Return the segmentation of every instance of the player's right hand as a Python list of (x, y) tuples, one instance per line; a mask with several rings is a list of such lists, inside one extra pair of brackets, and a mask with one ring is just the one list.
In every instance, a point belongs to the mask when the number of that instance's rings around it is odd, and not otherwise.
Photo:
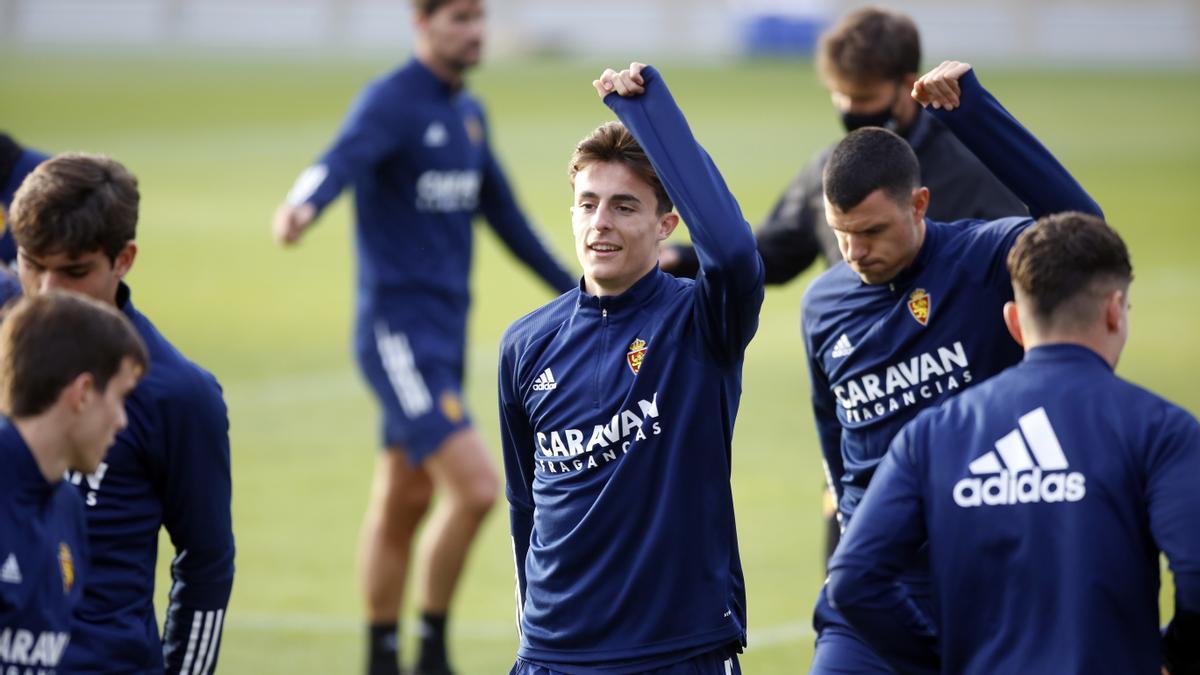
[(623, 70), (619, 73), (610, 68), (605, 70), (598, 79), (593, 81), (593, 85), (602, 99), (609, 94), (615, 92), (621, 96), (628, 97), (639, 95), (645, 92), (645, 82), (640, 72), (646, 67), (643, 63), (633, 62), (629, 68)]
[(316, 213), (315, 207), (307, 203), (296, 205), (285, 203), (278, 207), (274, 215), (272, 230), (274, 237), (278, 243), (285, 246), (293, 244), (298, 241), (307, 227), (314, 220)]
[(970, 64), (954, 61), (944, 61), (917, 80), (911, 93), (912, 97), (924, 107), (944, 108), (949, 111), (959, 106), (961, 93), (958, 81), (961, 77), (971, 70)]

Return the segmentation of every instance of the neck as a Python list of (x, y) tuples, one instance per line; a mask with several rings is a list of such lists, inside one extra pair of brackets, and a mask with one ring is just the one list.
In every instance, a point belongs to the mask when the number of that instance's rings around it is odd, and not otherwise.
[(909, 97), (901, 106), (899, 111), (895, 116), (897, 127), (897, 132), (902, 136), (906, 136), (912, 128), (916, 120), (920, 110), (920, 105)]
[(419, 43), (415, 51), (415, 57), (439, 79), (454, 88), (462, 87), (464, 72), (445, 62), (435, 58), (429, 45), (424, 41)]
[(618, 296), (626, 292), (649, 273), (657, 266), (657, 259), (652, 264), (641, 271), (631, 279), (617, 282), (603, 282), (584, 274), (584, 289), (589, 294), (598, 297)]
[(1069, 344), (1084, 347), (1098, 354), (1109, 366), (1115, 370), (1121, 350), (1107, 335), (1101, 335), (1091, 332), (1084, 333), (1073, 331), (1049, 331), (1042, 334), (1028, 331), (1023, 335), (1024, 347), (1026, 351), (1039, 347), (1060, 344)]
[(62, 479), (68, 467), (65, 445), (62, 430), (64, 428), (61, 420), (56, 419), (52, 412), (33, 417), (13, 418), (12, 423), (28, 446), (41, 473), (48, 482), (55, 483)]

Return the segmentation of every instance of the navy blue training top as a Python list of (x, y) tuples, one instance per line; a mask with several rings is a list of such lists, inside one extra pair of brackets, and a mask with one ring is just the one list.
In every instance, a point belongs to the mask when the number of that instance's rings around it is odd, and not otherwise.
[[(92, 672), (107, 669), (117, 672), (162, 672), (212, 673), (215, 667), (226, 608), (232, 588), (235, 552), (231, 518), (231, 476), (227, 413), (218, 381), (175, 349), (132, 304), (128, 287), (121, 283), (116, 302), (146, 344), (150, 358), (149, 370), (126, 400), (128, 423), (94, 475), (70, 475), (86, 504), (92, 572), (62, 672)], [(161, 644), (153, 601), (159, 530), (165, 526), (175, 552), (171, 570), (173, 580)]]
[(745, 596), (729, 481), (733, 429), (740, 398), (743, 352), (756, 330), (764, 289), (762, 266), (751, 231), (717, 169), (695, 139), (657, 70), (645, 69), (646, 93), (630, 99), (611, 94), (604, 99), (638, 140), (688, 226), (703, 266), (695, 281), (677, 279), (654, 268), (621, 296), (595, 297), (578, 288), (513, 323), (502, 339), (499, 380), (501, 432), (519, 589), (520, 657), (565, 672), (640, 672), (746, 640)]
[(69, 643), (73, 610), (82, 598), (88, 560), (83, 508), (76, 491), (64, 480), (46, 481), (27, 445), (11, 421), (0, 418), (0, 508), (0, 673), (54, 673)]
[(517, 205), (507, 179), (490, 147), (482, 104), (467, 92), (444, 82), (416, 58), (368, 85), (353, 105), (332, 147), (299, 178), (288, 200), (324, 209), (347, 186), (354, 185), (357, 220), (356, 237), (360, 312), (410, 315), (421, 319), (430, 329), (409, 334), (415, 349), (424, 354), (442, 354), (460, 358), (469, 298), (468, 280), (472, 251), (472, 220), (481, 213), (512, 252), (559, 293), (573, 287), (574, 280), (549, 253)]
[(1031, 215), (990, 221), (962, 220), (950, 223), (927, 221), (925, 239), (912, 265), (887, 284), (866, 284), (844, 261), (830, 268), (812, 283), (803, 299), (802, 325), (809, 366), (815, 420), (824, 457), (843, 521), (849, 518), (895, 433), (919, 412), (1020, 361), (1022, 350), (1010, 337), (1002, 319), (1002, 306), (1013, 297), (1005, 258), (1021, 232), (1044, 214), (1073, 210), (1102, 215), (1100, 209), (1063, 166), (980, 85), (972, 70), (961, 78), (961, 106), (953, 111), (938, 110), (933, 112), (1008, 187), (1029, 206)]
[[(1200, 664), (1200, 428), (1192, 414), (1116, 376), (1099, 354), (1079, 345), (1060, 344), (1034, 348), (1017, 366), (917, 417), (896, 436), (830, 565), (829, 597), (861, 635), (900, 672), (961, 674), (1024, 673), (1158, 673), (1165, 656), (1185, 673)], [(896, 583), (927, 538), (937, 639), (906, 601), (904, 588)], [(1165, 553), (1174, 576), (1176, 620), (1165, 646), (1159, 632), (1159, 551)]]

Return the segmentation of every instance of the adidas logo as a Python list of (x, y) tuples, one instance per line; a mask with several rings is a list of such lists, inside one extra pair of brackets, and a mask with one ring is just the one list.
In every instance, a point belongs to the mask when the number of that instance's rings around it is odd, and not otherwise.
[(1046, 502), (1077, 502), (1086, 495), (1085, 477), (1080, 472), (1068, 472), (1068, 463), (1044, 408), (1039, 407), (1019, 418), (1019, 430), (1015, 429), (994, 443), (996, 449), (972, 461), (968, 467), (973, 475), (992, 475), (987, 478), (968, 477), (959, 481), (952, 490), (955, 503), (964, 508)]
[(854, 348), (847, 335), (843, 333), (834, 346), (831, 355), (834, 358), (844, 358), (853, 352)]
[(547, 368), (536, 378), (532, 386), (532, 391), (548, 391), (556, 388), (557, 383), (552, 373), (550, 368)]
[(0, 582), (15, 584), (20, 584), (22, 581), (22, 576), (14, 553), (10, 553), (0, 569)]
[(439, 147), (445, 145), (448, 141), (449, 135), (445, 126), (440, 121), (435, 121), (428, 126), (424, 135), (423, 142), (426, 147)]

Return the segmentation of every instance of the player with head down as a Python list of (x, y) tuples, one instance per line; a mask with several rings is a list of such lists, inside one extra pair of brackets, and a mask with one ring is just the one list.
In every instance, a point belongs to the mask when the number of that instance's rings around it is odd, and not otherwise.
[[(920, 184), (920, 168), (911, 147), (892, 132), (875, 127), (853, 131), (835, 148), (824, 170), (825, 213), (845, 259), (812, 282), (803, 299), (802, 326), (809, 365), (815, 420), (830, 479), (838, 495), (839, 517), (847, 524), (896, 432), (918, 413), (1020, 361), (1021, 352), (1001, 320), (1001, 309), (1013, 296), (1005, 259), (1017, 237), (1034, 222), (1029, 216), (941, 223), (925, 219), (928, 204), (938, 197)], [(1064, 167), (981, 86), (968, 64), (946, 61), (918, 80), (912, 94), (1030, 208), (1035, 217), (1070, 209), (1099, 215), (1100, 209)], [(813, 622), (818, 634), (812, 669), (814, 673), (887, 673), (891, 668), (869, 649), (829, 602), (823, 589), (818, 599)], [(918, 603), (927, 598), (927, 577), (918, 567), (905, 579)]]

